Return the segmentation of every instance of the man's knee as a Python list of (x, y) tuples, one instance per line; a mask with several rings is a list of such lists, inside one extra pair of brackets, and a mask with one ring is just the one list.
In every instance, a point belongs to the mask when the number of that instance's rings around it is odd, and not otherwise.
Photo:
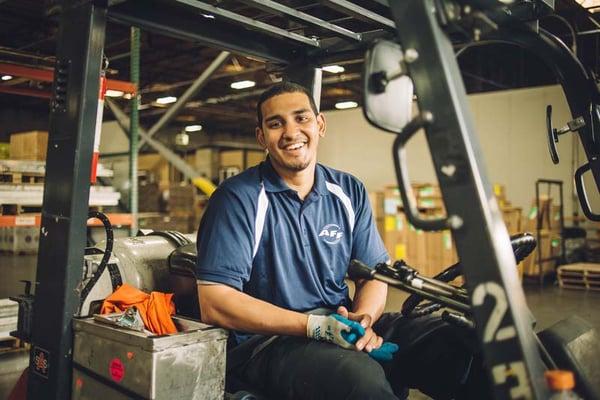
[(350, 399), (397, 399), (392, 390), (381, 365), (372, 359), (366, 353), (350, 352), (347, 356), (340, 358), (332, 375), (336, 377), (339, 381), (339, 387), (343, 388), (344, 394), (343, 398)]

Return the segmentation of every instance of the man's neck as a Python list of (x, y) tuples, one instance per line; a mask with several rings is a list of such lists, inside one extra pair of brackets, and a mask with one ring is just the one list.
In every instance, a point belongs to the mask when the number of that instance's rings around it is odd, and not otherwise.
[(284, 170), (273, 164), (273, 167), (277, 173), (291, 189), (297, 192), (300, 199), (304, 200), (312, 189), (315, 181), (315, 175), (316, 163), (312, 163), (308, 167), (301, 171), (294, 171)]

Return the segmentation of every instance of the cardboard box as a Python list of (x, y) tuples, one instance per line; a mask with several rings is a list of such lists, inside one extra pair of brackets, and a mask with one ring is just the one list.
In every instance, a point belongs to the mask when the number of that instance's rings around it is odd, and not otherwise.
[(427, 270), (426, 266), (427, 262), (427, 237), (424, 231), (415, 228), (411, 225), (409, 225), (407, 239), (407, 258), (406, 260), (407, 264), (414, 268), (421, 273), (427, 274)]
[(522, 209), (518, 207), (508, 207), (500, 209), (503, 216), (503, 220), (507, 228), (509, 234), (512, 235), (522, 232), (521, 221), (522, 223)]
[(246, 159), (246, 168), (249, 168), (258, 164), (265, 160), (266, 154), (265, 152), (261, 151), (257, 151), (247, 150)]
[(383, 218), (378, 219), (377, 225), (387, 251), (392, 261), (394, 261), (407, 258), (407, 244), (408, 226), (404, 214), (398, 214), (396, 215), (387, 215)]
[(10, 143), (0, 142), (0, 159), (4, 160), (5, 159), (10, 159)]
[(167, 190), (174, 175), (171, 167), (167, 160), (159, 154), (144, 154), (138, 156), (138, 171), (147, 171), (149, 177), (149, 181), (158, 183), (159, 189), (162, 190)]
[(524, 274), (531, 276), (539, 276), (540, 272), (538, 264), (538, 255), (541, 253), (542, 264), (542, 275), (545, 275), (549, 273), (554, 272), (556, 264), (556, 260), (550, 258), (560, 255), (561, 249), (560, 236), (555, 232), (545, 230), (540, 231), (540, 238), (538, 242), (539, 252), (537, 247), (532, 254), (523, 261)]
[(417, 208), (422, 209), (430, 210), (434, 210), (442, 213), (445, 208), (443, 200), (441, 197), (418, 197), (417, 202)]
[(171, 214), (175, 212), (182, 211), (191, 215), (193, 215), (196, 197), (196, 188), (188, 184), (176, 184), (170, 186), (168, 200), (168, 209)]
[(441, 191), (438, 185), (427, 183), (416, 183), (412, 185), (414, 193), (417, 198), (421, 197), (426, 198), (441, 198), (442, 196)]
[(10, 137), (10, 152), (12, 159), (21, 160), (28, 160), (45, 161), (46, 157), (48, 142), (48, 131), (31, 131), (29, 132), (13, 133)]
[(141, 182), (138, 187), (138, 212), (160, 212), (162, 207), (161, 208), (162, 193), (159, 188), (158, 183), (154, 182)]
[(219, 153), (219, 168), (232, 167), (237, 167), (241, 171), (245, 169), (244, 154), (244, 150), (224, 150)]
[(384, 217), (384, 193), (380, 191), (375, 192), (371, 192), (368, 194), (371, 207), (372, 211), (373, 217), (376, 220), (380, 219)]

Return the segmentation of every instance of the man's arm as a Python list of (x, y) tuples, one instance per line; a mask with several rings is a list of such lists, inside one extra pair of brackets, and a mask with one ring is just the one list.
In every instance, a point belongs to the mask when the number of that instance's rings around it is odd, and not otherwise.
[(215, 325), (225, 328), (260, 334), (276, 335), (307, 336), (307, 329), (308, 315), (284, 309), (255, 298), (226, 285), (220, 284), (198, 284), (198, 292), (202, 321), (208, 324)]
[(369, 327), (375, 323), (383, 313), (385, 307), (387, 295), (387, 284), (383, 282), (375, 280), (359, 280), (355, 282), (356, 286), (352, 310), (356, 314), (364, 314), (369, 315), (371, 319)]

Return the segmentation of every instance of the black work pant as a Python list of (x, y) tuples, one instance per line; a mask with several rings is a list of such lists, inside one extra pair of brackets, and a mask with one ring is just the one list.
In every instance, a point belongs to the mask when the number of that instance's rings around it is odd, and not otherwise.
[(415, 388), (436, 399), (466, 398), (479, 399), (490, 398), (487, 394), (487, 380), (477, 356), (473, 356), (473, 339), (462, 329), (451, 326), (435, 317), (427, 317), (414, 320), (405, 319), (398, 314), (384, 314), (374, 326), (374, 330), (387, 341), (391, 341), (399, 345), (400, 349), (392, 361), (381, 364), (371, 358), (367, 353), (344, 349), (336, 345), (299, 337), (279, 337), (253, 357), (229, 371), (229, 375), (273, 399), (295, 399), (302, 400), (325, 399), (329, 400), (344, 399), (366, 400), (371, 399), (391, 399), (406, 398), (407, 388)]

